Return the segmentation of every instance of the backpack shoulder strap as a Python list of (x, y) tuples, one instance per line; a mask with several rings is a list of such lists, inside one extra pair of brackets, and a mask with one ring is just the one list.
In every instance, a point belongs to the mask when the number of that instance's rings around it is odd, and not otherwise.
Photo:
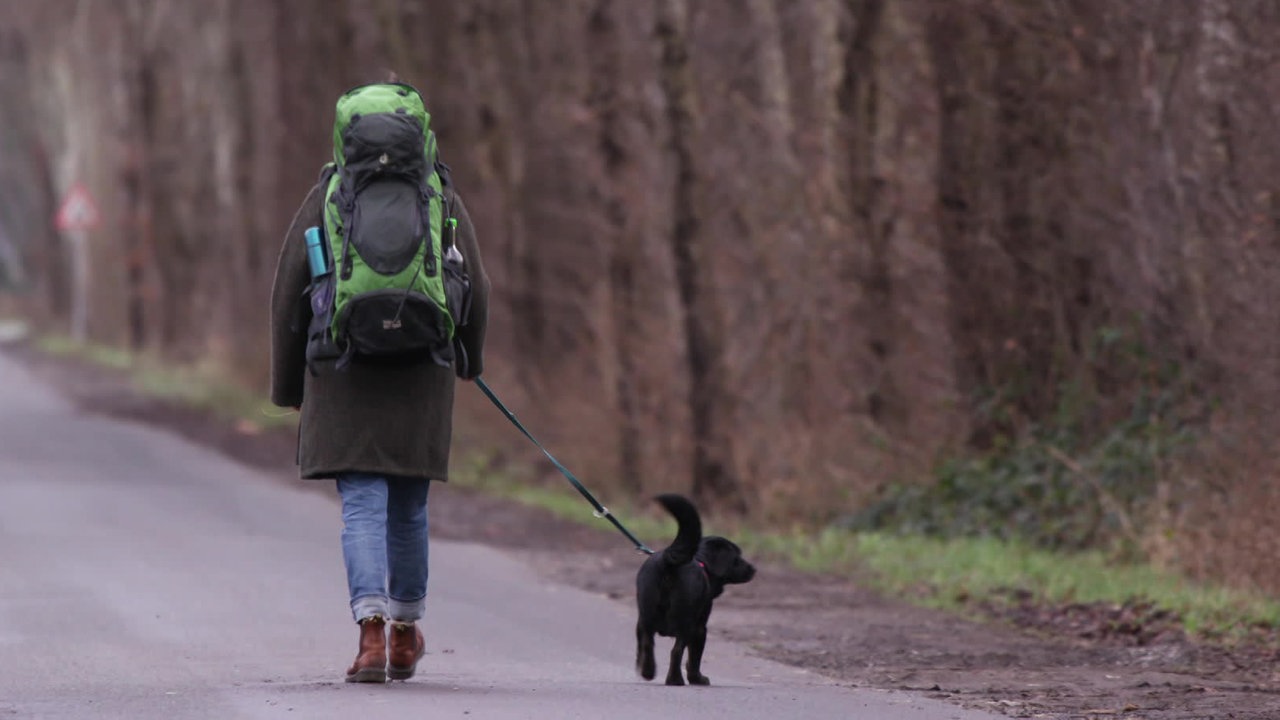
[(331, 163), (326, 164), (323, 166), (318, 179), (318, 183), (323, 187), (327, 185), (333, 176), (338, 170), (336, 163)]

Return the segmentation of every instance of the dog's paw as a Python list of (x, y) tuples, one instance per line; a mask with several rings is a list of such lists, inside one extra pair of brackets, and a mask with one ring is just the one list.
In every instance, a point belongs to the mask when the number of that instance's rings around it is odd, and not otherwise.
[(665, 684), (668, 686), (681, 686), (685, 685), (684, 678), (678, 673), (673, 674), (669, 674), (666, 679)]
[(699, 674), (690, 674), (688, 678), (689, 684), (699, 686), (706, 686), (710, 685), (710, 680), (707, 676)]

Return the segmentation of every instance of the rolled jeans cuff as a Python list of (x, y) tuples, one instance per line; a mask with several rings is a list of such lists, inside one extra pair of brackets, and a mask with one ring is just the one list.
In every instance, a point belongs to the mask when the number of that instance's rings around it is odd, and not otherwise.
[(369, 617), (378, 616), (385, 618), (390, 616), (387, 598), (380, 596), (362, 596), (351, 601), (351, 608), (354, 619), (357, 623)]
[(390, 620), (397, 621), (413, 622), (421, 619), (424, 615), (425, 603), (425, 597), (414, 601), (401, 601), (393, 598), (389, 600), (388, 607), (390, 614)]

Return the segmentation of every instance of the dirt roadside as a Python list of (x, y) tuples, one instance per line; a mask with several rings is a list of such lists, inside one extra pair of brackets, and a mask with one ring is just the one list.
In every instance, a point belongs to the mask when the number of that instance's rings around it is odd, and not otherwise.
[[(904, 690), (1017, 718), (1117, 718), (1153, 720), (1280, 720), (1280, 649), (1261, 645), (1227, 648), (1189, 642), (1164, 618), (1141, 607), (1039, 607), (1025, 603), (989, 622), (975, 622), (883, 598), (849, 578), (809, 574), (765, 563), (753, 584), (731, 588), (718, 603), (711, 622), (714, 633), (747, 644), (762, 656), (818, 672), (854, 686)], [(436, 537), (482, 542), (520, 554), (550, 578), (626, 602), (631, 594), (639, 557), (614, 532), (560, 520), (547, 512), (446, 485), (433, 492), (432, 531)], [(51, 358), (19, 344), (0, 347), (87, 411), (162, 426), (290, 482), (325, 492), (327, 488), (295, 479), (293, 433), (256, 433), (193, 410), (139, 395), (118, 372), (62, 358)], [(707, 655), (707, 672), (714, 678), (714, 643)]]

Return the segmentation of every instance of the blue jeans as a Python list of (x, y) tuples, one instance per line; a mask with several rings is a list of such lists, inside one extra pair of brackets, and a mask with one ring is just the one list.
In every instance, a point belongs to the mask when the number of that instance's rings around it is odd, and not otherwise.
[(353, 618), (357, 621), (376, 615), (399, 621), (415, 621), (423, 617), (428, 575), (428, 533), (427, 500), (430, 481), (423, 479), (391, 477), (360, 473), (347, 473), (337, 477), (337, 488), (342, 501), (342, 545)]

